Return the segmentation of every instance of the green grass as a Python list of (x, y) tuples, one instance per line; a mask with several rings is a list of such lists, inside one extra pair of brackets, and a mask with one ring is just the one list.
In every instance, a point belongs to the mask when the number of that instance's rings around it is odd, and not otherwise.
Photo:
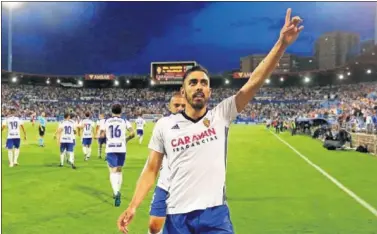
[[(294, 152), (262, 127), (254, 126), (235, 126), (231, 127), (227, 174), (227, 192), (232, 221), (237, 234), (298, 234), (307, 233), (330, 234), (368, 234), (377, 233), (377, 218), (371, 213), (309, 165)], [(57, 143), (51, 137), (57, 125), (51, 124), (47, 125), (46, 148), (37, 147), (37, 129), (27, 125), (28, 140), (23, 142), (19, 159), (20, 167), (9, 168), (6, 149), (2, 148), (2, 234), (20, 234), (24, 233), (41, 234), (108, 234), (117, 233), (116, 221), (120, 213), (126, 208), (134, 190), (137, 179), (143, 167), (148, 154), (147, 145), (153, 126), (148, 125), (144, 142), (141, 146), (135, 139), (129, 143), (122, 190), (123, 200), (121, 208), (114, 208), (107, 166), (103, 160), (97, 159), (97, 143), (93, 144), (92, 155), (90, 162), (84, 162), (81, 144), (79, 140), (75, 152), (78, 169), (75, 171), (67, 167), (58, 169), (59, 151)], [(353, 152), (332, 152), (323, 149), (320, 143), (307, 137), (299, 136), (291, 137), (287, 132), (279, 135), (299, 151), (346, 186), (371, 205), (377, 208), (377, 157)], [(152, 190), (138, 211), (130, 228), (132, 234), (147, 234), (148, 214)], [(2, 147), (5, 143), (3, 133)]]

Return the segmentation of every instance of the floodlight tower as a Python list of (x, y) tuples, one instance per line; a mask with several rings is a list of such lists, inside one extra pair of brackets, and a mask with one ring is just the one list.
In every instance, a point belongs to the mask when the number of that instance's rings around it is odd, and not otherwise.
[(4, 6), (8, 8), (9, 13), (8, 24), (8, 71), (11, 72), (12, 70), (12, 18), (13, 10), (19, 7), (22, 3), (20, 2), (3, 2)]

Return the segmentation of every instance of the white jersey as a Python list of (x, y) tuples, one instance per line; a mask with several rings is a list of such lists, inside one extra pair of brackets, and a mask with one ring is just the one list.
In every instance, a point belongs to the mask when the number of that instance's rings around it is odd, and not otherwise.
[(93, 138), (93, 136), (94, 122), (92, 120), (88, 119), (83, 119), (80, 124), (80, 129), (81, 127), (83, 131), (82, 138)]
[(226, 203), (225, 189), (225, 182), (227, 155), (228, 130), (231, 122), (237, 115), (235, 100), (235, 95), (224, 100), (213, 109), (208, 111), (201, 119), (195, 121), (190, 118), (183, 112), (160, 119), (155, 126), (149, 145), (150, 149), (166, 155), (166, 162), (170, 171), (168, 179), (170, 184), (169, 191), (169, 197), (167, 201), (167, 213), (172, 214), (187, 213), (196, 210), (200, 210), (216, 206), (222, 205)]
[(61, 133), (60, 142), (61, 143), (74, 143), (75, 137), (75, 132), (74, 134), (75, 129), (75, 125), (74, 121), (70, 120), (63, 120), (59, 125), (59, 129), (62, 129)]
[(101, 137), (100, 136), (100, 130), (104, 128), (105, 127), (105, 123), (106, 119), (101, 119), (97, 121), (96, 125), (99, 126), (99, 130), (97, 134), (97, 138)]
[(170, 184), (170, 180), (169, 175), (170, 177), (170, 171), (167, 158), (165, 154), (162, 163), (160, 170), (159, 177), (157, 182), (157, 186), (165, 190), (165, 191), (169, 191)]
[(127, 129), (132, 128), (131, 124), (126, 120), (124, 120), (119, 117), (112, 117), (108, 119), (107, 119), (104, 125), (101, 129), (101, 130), (105, 131), (106, 135), (106, 153), (125, 153), (126, 151), (126, 133)]
[(6, 118), (2, 123), (3, 126), (7, 126), (8, 130), (7, 140), (8, 139), (17, 139), (21, 138), (20, 131), (20, 126), (23, 125), (23, 121), (18, 117), (12, 116), (10, 116)]
[(138, 117), (135, 122), (136, 122), (136, 129), (139, 130), (144, 130), (144, 125), (145, 127), (146, 122), (143, 118), (139, 117)]

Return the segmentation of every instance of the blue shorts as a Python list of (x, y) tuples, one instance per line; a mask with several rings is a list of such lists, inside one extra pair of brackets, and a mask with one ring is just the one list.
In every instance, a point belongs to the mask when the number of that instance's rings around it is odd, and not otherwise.
[(190, 212), (185, 214), (181, 214), (167, 215), (163, 231), (163, 234), (189, 234), (193, 233), (208, 234), (234, 234), (233, 226), (230, 219), (229, 209), (228, 209), (227, 205), (222, 205), (203, 210), (199, 210)]
[(156, 187), (153, 195), (150, 212), (150, 216), (162, 217), (166, 217), (167, 206), (166, 201), (168, 197), (168, 192), (161, 188), (157, 186)]
[(126, 156), (126, 153), (107, 153), (106, 156), (106, 160), (108, 163), (109, 167), (113, 168), (116, 167), (122, 167), (124, 165)]
[(17, 138), (13, 139), (7, 139), (6, 144), (6, 148), (8, 149), (12, 149), (14, 148), (19, 149), (20, 147), (20, 142), (21, 142), (20, 138)]
[(82, 141), (82, 145), (89, 145), (89, 147), (92, 143), (92, 138), (83, 138)]
[(64, 151), (69, 152), (73, 152), (74, 146), (75, 143), (60, 143), (60, 152), (63, 153)]
[(98, 138), (98, 144), (103, 145), (101, 144), (106, 144), (106, 138)]
[(137, 129), (137, 135), (139, 136), (143, 136), (143, 130), (141, 129)]

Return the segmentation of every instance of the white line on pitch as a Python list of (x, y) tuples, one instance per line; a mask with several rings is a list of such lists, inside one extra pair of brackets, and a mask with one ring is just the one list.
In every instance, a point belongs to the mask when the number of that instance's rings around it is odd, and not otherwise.
[(369, 204), (353, 192), (342, 184), (337, 180), (317, 165), (312, 162), (305, 156), (298, 151), (292, 146), (277, 135), (275, 133), (271, 132), (275, 137), (287, 146), (292, 150), (310, 165), (313, 167), (332, 182), (338, 187), (351, 197), (361, 205), (368, 210), (374, 215), (377, 217), (377, 212), (376, 208), (375, 208)]

